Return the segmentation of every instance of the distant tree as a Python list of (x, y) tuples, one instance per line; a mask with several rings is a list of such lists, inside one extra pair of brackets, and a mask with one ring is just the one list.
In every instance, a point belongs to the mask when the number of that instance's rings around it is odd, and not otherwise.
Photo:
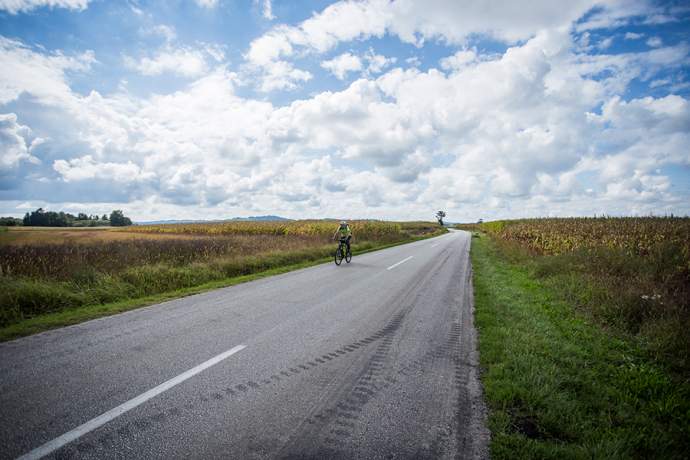
[(21, 226), (22, 224), (22, 219), (20, 219), (12, 217), (0, 217), (0, 226)]
[[(109, 218), (107, 214), (103, 214), (102, 218), (95, 214), (90, 215), (85, 213), (78, 213), (77, 217), (72, 214), (63, 212), (45, 211), (42, 207), (30, 213), (26, 213), (23, 219), (17, 219), (18, 225), (33, 226), (53, 226), (57, 227), (86, 226), (91, 226), (108, 225)], [(123, 215), (122, 210), (112, 211), (115, 215), (115, 221), (114, 225), (124, 226), (132, 224), (131, 220)], [(110, 219), (113, 219), (112, 213)]]
[(440, 210), (436, 213), (436, 217), (440, 225), (444, 225), (443, 220), (446, 216), (446, 214), (444, 211)]
[(113, 210), (110, 216), (110, 224), (113, 226), (127, 226), (132, 225), (132, 221), (127, 217), (125, 217), (122, 210)]

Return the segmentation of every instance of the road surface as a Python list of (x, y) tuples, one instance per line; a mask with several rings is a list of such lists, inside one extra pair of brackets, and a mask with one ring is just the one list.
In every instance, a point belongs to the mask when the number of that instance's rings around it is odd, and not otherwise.
[(454, 231), (443, 236), (353, 257), (352, 264), (326, 264), (185, 298), (0, 344), (0, 458), (171, 458), (486, 458), (488, 441), (478, 375), (469, 260), (470, 234)]

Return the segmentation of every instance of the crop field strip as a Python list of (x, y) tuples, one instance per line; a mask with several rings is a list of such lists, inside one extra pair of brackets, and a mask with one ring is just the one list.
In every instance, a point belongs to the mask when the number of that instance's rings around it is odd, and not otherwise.
[[(279, 221), (275, 222), (229, 222), (194, 224), (174, 224), (90, 230), (12, 228), (0, 235), (0, 329), (43, 315), (89, 306), (104, 305), (187, 289), (213, 282), (321, 260), (332, 254), (334, 244), (331, 239), (337, 226), (336, 221)], [(350, 225), (354, 234), (353, 252), (364, 251), (438, 234), (444, 231), (437, 224), (426, 222), (351, 221)]]
[(480, 230), (507, 241), (514, 241), (535, 251), (546, 254), (559, 254), (582, 249), (603, 248), (628, 250), (640, 255), (645, 255), (662, 245), (673, 245), (678, 248), (685, 259), (690, 261), (690, 218), (666, 217), (626, 217), (616, 218), (602, 217), (600, 218), (553, 218), (502, 220), (476, 224), (463, 225), (459, 227), (474, 230)]
[(631, 336), (645, 345), (657, 359), (670, 365), (677, 374), (690, 378), (690, 335), (686, 333), (690, 326), (690, 217), (632, 217), (616, 218), (602, 217), (598, 218), (553, 218), (498, 221), (462, 226), (466, 229), (482, 231), (491, 236), (512, 259), (527, 263), (535, 275), (558, 287), (566, 300), (604, 326)]

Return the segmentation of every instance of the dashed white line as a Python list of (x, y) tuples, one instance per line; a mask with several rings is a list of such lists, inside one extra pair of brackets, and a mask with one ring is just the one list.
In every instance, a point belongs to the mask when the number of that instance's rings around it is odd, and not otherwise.
[(413, 258), (413, 256), (410, 256), (388, 267), (387, 270), (391, 270), (400, 265), (404, 263)]
[(21, 456), (19, 460), (32, 459), (39, 459), (51, 453), (69, 443), (98, 428), (119, 416), (160, 394), (224, 360), (230, 356), (246, 348), (246, 345), (239, 345), (212, 358), (185, 372), (112, 409), (93, 419)]

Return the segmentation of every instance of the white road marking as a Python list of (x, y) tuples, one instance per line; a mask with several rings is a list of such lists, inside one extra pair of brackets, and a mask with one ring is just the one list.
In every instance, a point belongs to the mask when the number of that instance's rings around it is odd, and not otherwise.
[(93, 419), (21, 456), (18, 460), (33, 459), (39, 459), (51, 453), (69, 443), (98, 428), (119, 416), (160, 394), (224, 360), (247, 347), (244, 345), (239, 345), (212, 358), (189, 370), (163, 383)]
[(438, 243), (431, 244), (430, 247), (433, 247), (431, 248), (435, 247), (441, 243), (436, 242)]
[(400, 265), (404, 263), (413, 258), (413, 256), (410, 256), (388, 267), (387, 270), (391, 270)]

